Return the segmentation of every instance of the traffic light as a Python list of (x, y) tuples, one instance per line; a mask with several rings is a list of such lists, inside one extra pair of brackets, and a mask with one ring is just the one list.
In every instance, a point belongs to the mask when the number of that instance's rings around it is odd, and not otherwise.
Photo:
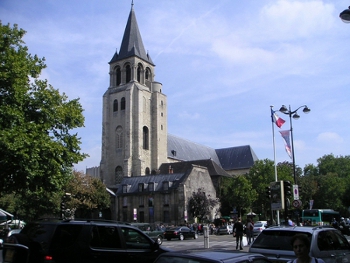
[(61, 211), (62, 212), (64, 212), (66, 208), (65, 203), (63, 200), (60, 205)]
[(292, 186), (290, 181), (283, 181), (284, 197), (287, 198), (292, 196)]
[(266, 198), (270, 200), (271, 198), (271, 188), (272, 187), (268, 186), (266, 188)]

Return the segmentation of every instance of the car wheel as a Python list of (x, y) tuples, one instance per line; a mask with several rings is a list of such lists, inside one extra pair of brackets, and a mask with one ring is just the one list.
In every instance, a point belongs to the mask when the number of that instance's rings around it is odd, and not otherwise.
[(179, 240), (184, 240), (184, 236), (181, 234), (180, 233)]
[(198, 234), (197, 235), (195, 232), (194, 239), (198, 239)]
[(157, 242), (160, 246), (162, 244), (163, 240), (163, 239), (160, 235), (159, 237), (158, 235), (156, 243)]

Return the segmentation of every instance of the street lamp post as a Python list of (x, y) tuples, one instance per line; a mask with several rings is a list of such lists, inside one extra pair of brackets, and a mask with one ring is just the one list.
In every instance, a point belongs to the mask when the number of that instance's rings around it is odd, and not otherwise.
[(350, 23), (350, 5), (348, 9), (346, 9), (339, 14), (339, 16), (344, 23)]
[(297, 184), (296, 175), (295, 156), (294, 151), (293, 132), (292, 121), (292, 117), (295, 119), (299, 119), (300, 117), (297, 113), (297, 112), (300, 108), (304, 107), (303, 112), (305, 113), (309, 113), (310, 111), (310, 109), (305, 105), (299, 107), (295, 110), (292, 111), (290, 106), (289, 104), (289, 109), (284, 105), (283, 104), (279, 111), (287, 115), (289, 115), (290, 121), (291, 142), (292, 149), (292, 153), (293, 171), (294, 182), (295, 186)]

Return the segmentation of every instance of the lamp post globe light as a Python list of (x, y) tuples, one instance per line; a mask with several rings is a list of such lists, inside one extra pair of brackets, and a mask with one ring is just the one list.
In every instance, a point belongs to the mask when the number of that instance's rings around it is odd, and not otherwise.
[(295, 157), (294, 150), (293, 133), (292, 120), (292, 116), (293, 118), (294, 119), (299, 119), (300, 117), (297, 112), (300, 108), (303, 108), (303, 112), (305, 113), (309, 113), (311, 110), (305, 105), (303, 105), (292, 111), (290, 106), (290, 104), (288, 109), (285, 105), (284, 105), (283, 104), (279, 111), (287, 115), (289, 115), (290, 121), (291, 142), (292, 149), (292, 153), (293, 171), (294, 182), (295, 186), (297, 184), (296, 175)]
[(348, 9), (346, 9), (339, 14), (339, 16), (343, 22), (348, 23), (350, 23), (350, 5)]

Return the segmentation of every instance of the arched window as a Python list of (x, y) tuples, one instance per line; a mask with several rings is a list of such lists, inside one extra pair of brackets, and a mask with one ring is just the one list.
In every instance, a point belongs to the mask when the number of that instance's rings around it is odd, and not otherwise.
[(116, 128), (115, 141), (117, 150), (118, 149), (122, 148), (123, 142), (123, 130), (121, 126), (119, 126)]
[(147, 167), (145, 170), (145, 175), (150, 175), (150, 169)]
[(121, 84), (121, 72), (120, 67), (117, 67), (116, 72), (116, 84), (117, 86)]
[(146, 80), (150, 80), (151, 76), (150, 70), (151, 69), (147, 68), (145, 74), (145, 78)]
[(126, 106), (125, 98), (124, 96), (121, 100), (121, 110), (125, 110)]
[(124, 176), (123, 174), (123, 170), (121, 166), (117, 166), (115, 169), (115, 184), (117, 184), (121, 183), (122, 180)]
[(145, 125), (143, 128), (143, 149), (148, 150), (149, 148), (149, 131), (147, 127)]
[(137, 68), (137, 81), (140, 82), (141, 82), (142, 67), (142, 66), (140, 63)]
[(130, 65), (127, 65), (126, 68), (126, 83), (130, 82), (131, 80), (131, 69)]
[(114, 112), (118, 111), (118, 101), (116, 98), (113, 103), (113, 112)]

